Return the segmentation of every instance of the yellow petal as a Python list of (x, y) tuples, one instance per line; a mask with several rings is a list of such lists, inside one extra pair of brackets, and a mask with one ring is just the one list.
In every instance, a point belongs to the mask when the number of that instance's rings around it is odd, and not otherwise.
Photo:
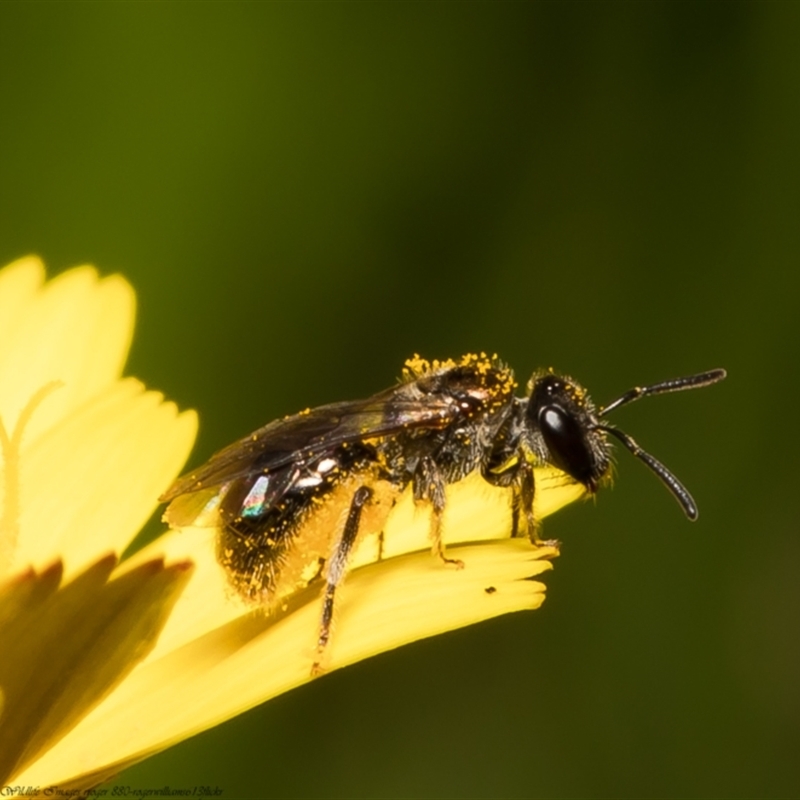
[(45, 268), (40, 259), (34, 256), (30, 256), (15, 261), (0, 270), (0, 342), (7, 342), (19, 325), (20, 321), (25, 319), (28, 310), (45, 280)]
[(39, 568), (57, 553), (63, 560), (68, 574), (83, 566), (99, 552), (112, 550), (120, 554), (155, 509), (156, 498), (177, 474), (188, 455), (196, 435), (197, 419), (193, 411), (181, 414), (157, 392), (146, 392), (140, 382), (130, 379), (114, 383), (69, 414), (57, 426), (47, 431), (24, 449), (20, 457), (20, 505), (19, 534), (14, 562), (19, 567), (31, 564)]
[(166, 568), (161, 561), (149, 562), (113, 580), (108, 580), (117, 560), (113, 555), (100, 560), (60, 589), (61, 568), (58, 562), (37, 575), (32, 569), (5, 584), (0, 591), (0, 681), (4, 695), (3, 715), (0, 724), (0, 784), (4, 784), (74, 726), (95, 705), (148, 653), (189, 574), (186, 562)]
[(21, 411), (40, 387), (54, 380), (61, 380), (64, 386), (45, 401), (32, 419), (26, 432), (29, 442), (120, 376), (132, 338), (135, 310), (135, 296), (129, 284), (119, 275), (101, 279), (92, 267), (82, 267), (70, 270), (43, 285), (44, 269), (39, 259), (27, 258), (14, 263), (0, 273), (0, 381), (0, 415), (8, 431), (12, 430)]

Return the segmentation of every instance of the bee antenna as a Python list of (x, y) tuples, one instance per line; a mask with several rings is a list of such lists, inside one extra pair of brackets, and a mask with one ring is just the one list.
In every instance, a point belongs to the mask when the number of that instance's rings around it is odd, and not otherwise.
[(639, 446), (633, 438), (618, 429), (604, 425), (599, 425), (595, 428), (611, 435), (617, 439), (635, 456), (643, 462), (650, 470), (654, 472), (678, 502), (689, 520), (694, 521), (698, 518), (698, 509), (695, 502), (690, 493), (677, 477), (662, 463)]
[(596, 416), (602, 417), (619, 408), (643, 397), (703, 387), (716, 383), (724, 379), (728, 373), (723, 369), (716, 369), (680, 378), (665, 381), (645, 387), (635, 387), (630, 390), (600, 410)]

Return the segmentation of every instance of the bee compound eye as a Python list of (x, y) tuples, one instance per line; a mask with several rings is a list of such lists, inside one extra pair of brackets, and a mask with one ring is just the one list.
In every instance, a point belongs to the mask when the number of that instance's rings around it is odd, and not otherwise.
[(594, 468), (594, 460), (586, 438), (586, 433), (576, 418), (559, 406), (548, 405), (541, 408), (538, 419), (541, 432), (547, 446), (552, 463), (578, 481), (587, 486), (595, 486)]

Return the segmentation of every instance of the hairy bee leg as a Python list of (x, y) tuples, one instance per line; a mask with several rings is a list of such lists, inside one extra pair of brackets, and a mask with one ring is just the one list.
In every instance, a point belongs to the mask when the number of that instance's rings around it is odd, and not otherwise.
[(442, 537), (442, 519), (446, 501), (445, 482), (433, 459), (427, 458), (421, 460), (413, 481), (413, 487), (415, 503), (428, 502), (431, 506), (431, 518), (430, 535), (433, 555), (439, 558), (444, 564), (454, 564), (458, 570), (464, 567), (464, 562), (458, 559), (447, 558)]
[(430, 534), (432, 542), (432, 553), (440, 559), (443, 563), (455, 565), (456, 569), (463, 569), (465, 565), (462, 560), (450, 558), (445, 555), (445, 548), (442, 539), (442, 524), (443, 508), (438, 508), (434, 504), (431, 514), (431, 527)]
[(330, 638), (336, 589), (342, 581), (345, 575), (348, 559), (358, 534), (363, 508), (373, 495), (372, 490), (365, 485), (355, 490), (341, 538), (329, 560), (317, 648), (317, 656), (312, 668), (312, 675), (317, 675), (324, 671), (321, 662)]
[(534, 515), (535, 480), (533, 468), (527, 460), (521, 460), (519, 491), (519, 499), (521, 507), (526, 519), (528, 534), (531, 542), (536, 546), (547, 546), (558, 547), (560, 543), (556, 540), (544, 540), (540, 538), (539, 533), (540, 526)]
[(528, 535), (532, 543), (539, 546), (542, 542), (538, 534), (538, 525), (534, 517), (533, 511), (535, 492), (535, 481), (532, 466), (526, 461), (522, 461), (519, 473), (519, 501), (522, 512), (525, 516)]
[(511, 509), (511, 538), (517, 538), (520, 534), (520, 509), (521, 503), (520, 492), (516, 489), (512, 492)]
[(383, 560), (383, 555), (385, 539), (385, 533), (382, 529), (378, 535), (378, 546), (377, 561), (379, 562)]

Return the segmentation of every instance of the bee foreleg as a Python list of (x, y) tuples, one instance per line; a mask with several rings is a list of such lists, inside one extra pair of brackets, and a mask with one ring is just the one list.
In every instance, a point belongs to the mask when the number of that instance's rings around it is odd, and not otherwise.
[[(542, 540), (539, 535), (540, 526), (534, 515), (535, 481), (533, 466), (521, 454), (518, 475), (518, 502), (526, 520), (528, 535), (532, 544), (536, 546), (549, 546), (558, 547), (560, 543), (556, 540)], [(514, 520), (513, 505), (512, 506), (512, 521)], [(519, 511), (517, 511), (516, 519), (518, 523)]]
[(359, 530), (363, 508), (373, 495), (372, 489), (362, 485), (354, 492), (349, 511), (340, 540), (336, 545), (327, 565), (327, 580), (325, 589), (317, 648), (317, 656), (312, 668), (312, 675), (320, 674), (323, 670), (321, 662), (330, 638), (334, 609), (335, 592), (345, 575), (349, 556), (356, 541)]
[(515, 488), (512, 494), (511, 507), (511, 538), (515, 538), (519, 536), (520, 532), (520, 509), (521, 503), (520, 492)]

